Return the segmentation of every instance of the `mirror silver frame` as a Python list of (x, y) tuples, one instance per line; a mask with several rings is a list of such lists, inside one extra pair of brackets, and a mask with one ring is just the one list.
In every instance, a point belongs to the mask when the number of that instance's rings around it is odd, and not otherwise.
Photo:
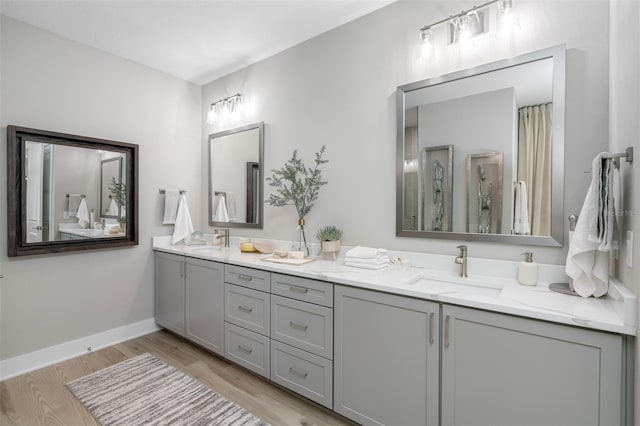
[[(396, 92), (397, 126), (396, 167), (396, 236), (405, 237), (494, 242), (509, 244), (558, 247), (562, 247), (564, 238), (564, 150), (565, 128), (565, 69), (566, 59), (565, 46), (561, 45), (490, 63), (440, 76), (399, 86)], [(408, 92), (519, 65), (553, 57), (553, 136), (552, 163), (551, 232), (551, 236), (540, 236), (500, 234), (485, 234), (458, 232), (420, 231), (404, 230), (403, 226), (404, 142), (405, 130), (405, 97)]]
[[(263, 229), (264, 193), (264, 122), (258, 122), (224, 131), (210, 134), (208, 138), (208, 159), (209, 163), (208, 172), (208, 183), (209, 187), (208, 194), (208, 223), (210, 226), (224, 228), (246, 228)], [(239, 222), (223, 222), (213, 221), (213, 203), (214, 191), (212, 179), (212, 149), (211, 144), (213, 139), (246, 131), (258, 128), (259, 157), (258, 162), (258, 191), (257, 204), (258, 212), (255, 223)], [(250, 174), (247, 168), (247, 176)]]

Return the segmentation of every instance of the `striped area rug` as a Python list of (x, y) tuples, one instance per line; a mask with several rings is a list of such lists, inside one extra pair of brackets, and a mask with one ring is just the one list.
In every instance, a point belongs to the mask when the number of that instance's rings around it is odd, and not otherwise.
[(236, 404), (219, 395), (202, 384), (163, 362), (153, 355), (145, 353), (73, 381), (66, 385), (79, 401), (87, 408), (101, 425), (207, 425), (234, 426), (238, 425), (267, 426), (269, 425)]

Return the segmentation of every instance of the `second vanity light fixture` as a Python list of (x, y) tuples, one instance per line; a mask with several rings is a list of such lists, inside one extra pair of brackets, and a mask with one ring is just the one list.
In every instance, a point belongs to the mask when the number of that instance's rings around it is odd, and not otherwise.
[(219, 120), (224, 120), (224, 119), (232, 116), (241, 110), (242, 106), (242, 95), (238, 93), (233, 95), (210, 104), (210, 105), (207, 117), (207, 122), (211, 124)]
[(433, 42), (433, 29), (443, 24), (448, 24), (449, 28), (448, 37), (449, 44), (462, 43), (470, 39), (475, 36), (486, 32), (484, 10), (488, 8), (493, 4), (500, 3), (500, 8), (503, 20), (508, 20), (512, 13), (512, 0), (492, 0), (487, 2), (444, 19), (429, 25), (426, 25), (420, 28), (420, 35), (426, 50), (430, 49)]

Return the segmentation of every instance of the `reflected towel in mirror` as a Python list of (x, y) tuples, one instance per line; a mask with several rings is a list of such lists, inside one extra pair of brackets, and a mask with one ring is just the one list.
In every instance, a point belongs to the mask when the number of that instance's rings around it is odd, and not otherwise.
[(90, 222), (90, 217), (87, 205), (85, 199), (81, 197), (81, 200), (77, 209), (76, 215), (78, 223), (83, 228), (87, 228)]
[(229, 214), (227, 209), (227, 205), (226, 198), (224, 194), (220, 194), (218, 197), (218, 203), (214, 217), (214, 221), (221, 222), (229, 222)]
[(179, 201), (180, 201), (180, 193), (178, 189), (167, 189), (164, 191), (165, 197), (164, 212), (163, 221), (163, 225), (175, 224)]
[(172, 244), (175, 244), (183, 240), (188, 237), (192, 234), (194, 230), (189, 210), (186, 199), (186, 195), (180, 195), (180, 200), (178, 206), (175, 223), (174, 230), (172, 237)]
[(118, 216), (118, 206), (114, 199), (112, 198), (111, 198), (107, 212), (107, 215), (114, 216)]
[(64, 217), (65, 219), (71, 217), (76, 217), (80, 204), (83, 199), (82, 194), (70, 194), (66, 199), (67, 208)]
[(514, 227), (514, 234), (523, 235), (530, 235), (530, 229), (527, 198), (527, 187), (525, 181), (518, 181), (515, 186), (515, 199), (514, 222), (513, 229)]
[(225, 195), (225, 203), (227, 211), (228, 217), (229, 222), (233, 222), (237, 220), (237, 213), (235, 195), (233, 192), (226, 192)]

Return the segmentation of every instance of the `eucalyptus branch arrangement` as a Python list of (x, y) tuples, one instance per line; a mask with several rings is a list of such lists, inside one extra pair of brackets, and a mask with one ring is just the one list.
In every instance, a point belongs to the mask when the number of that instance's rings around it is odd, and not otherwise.
[(304, 232), (304, 218), (310, 211), (318, 197), (320, 187), (328, 183), (322, 180), (320, 167), (329, 161), (322, 158), (327, 148), (323, 145), (320, 150), (315, 155), (314, 166), (308, 167), (297, 157), (297, 150), (294, 150), (292, 157), (281, 169), (272, 169), (272, 176), (267, 178), (269, 185), (275, 188), (275, 192), (271, 194), (265, 202), (270, 205), (280, 207), (288, 205), (294, 205), (298, 215), (298, 224), (301, 230), (301, 239), (304, 240), (304, 246), (308, 255), (309, 251), (306, 242), (306, 238)]
[(116, 181), (115, 177), (112, 177), (112, 179), (108, 189), (114, 197), (114, 201), (120, 206), (125, 205), (126, 203), (126, 183), (120, 183)]

